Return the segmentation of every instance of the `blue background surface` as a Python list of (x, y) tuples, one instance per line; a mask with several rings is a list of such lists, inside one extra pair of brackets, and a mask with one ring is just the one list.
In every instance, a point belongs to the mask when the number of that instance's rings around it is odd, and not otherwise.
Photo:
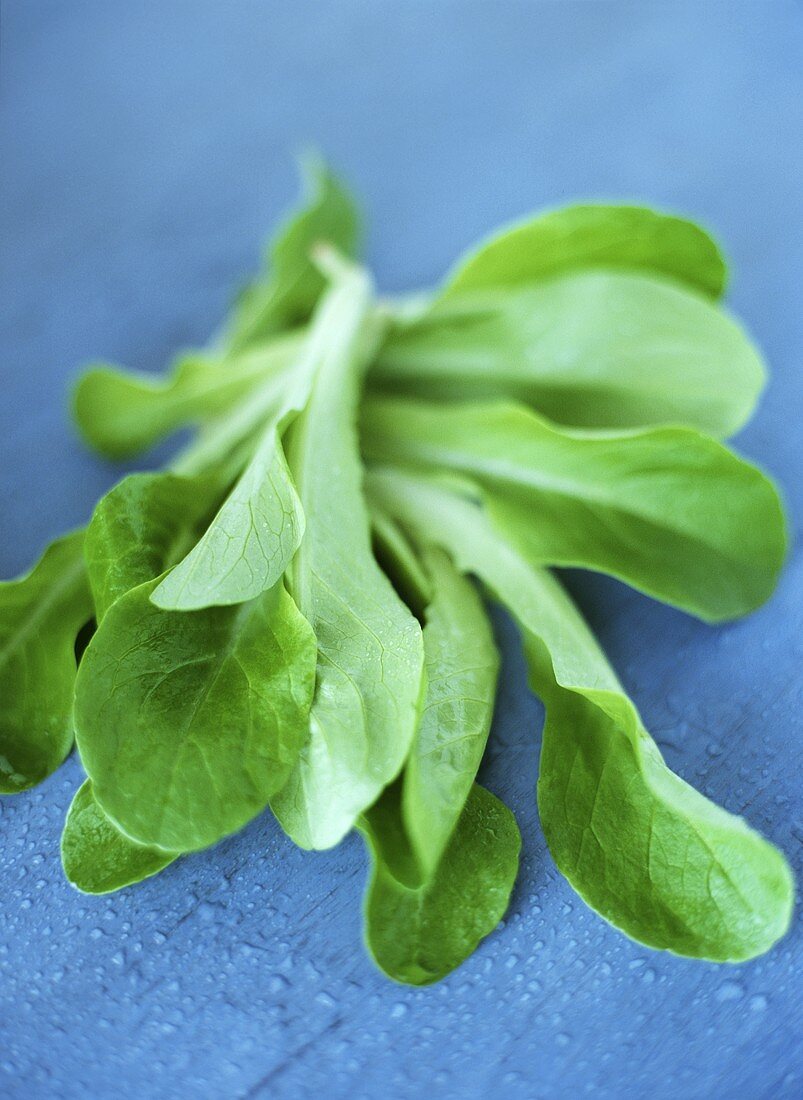
[[(803, 147), (802, 15), (794, 3), (455, 3), (7, 0), (3, 7), (0, 212), (3, 241), (0, 430), (0, 576), (23, 570), (50, 536), (85, 521), (94, 501), (121, 474), (82, 451), (65, 420), (64, 391), (83, 360), (100, 356), (155, 370), (181, 345), (203, 342), (215, 328), (234, 289), (254, 267), (264, 233), (296, 193), (292, 153), (307, 140), (318, 143), (363, 197), (371, 222), (369, 257), (388, 291), (435, 282), (463, 246), (512, 215), (571, 198), (634, 198), (689, 212), (719, 234), (734, 265), (730, 301), (767, 353), (774, 379), (757, 417), (737, 443), (782, 480), (796, 529), (803, 509), (801, 256)], [(372, 969), (359, 940), (365, 857), (356, 838), (319, 856), (297, 852), (267, 816), (213, 850), (186, 859), (139, 887), (102, 900), (79, 896), (62, 879), (57, 853), (62, 819), (80, 776), (75, 759), (39, 789), (0, 805), (0, 1094), (17, 1097), (486, 1097), (783, 1097), (801, 1094), (801, 922), (768, 957), (736, 969), (653, 954), (615, 933), (581, 903), (554, 870), (540, 832), (533, 800), (541, 709), (527, 694), (513, 629), (496, 616), (507, 662), (484, 782), (512, 805), (524, 834), (523, 867), (506, 923), (445, 983), (422, 991), (393, 986)], [(570, 585), (675, 770), (783, 846), (801, 877), (801, 688), (803, 561), (796, 545), (778, 595), (751, 619), (715, 631), (598, 577), (574, 576)]]

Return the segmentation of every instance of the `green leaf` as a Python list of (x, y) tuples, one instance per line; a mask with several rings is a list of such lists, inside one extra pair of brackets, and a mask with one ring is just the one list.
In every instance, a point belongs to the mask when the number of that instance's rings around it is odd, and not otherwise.
[(431, 549), (424, 558), (432, 581), (433, 597), (426, 610), (424, 633), (426, 692), (420, 721), (403, 774), (402, 810), (406, 829), (425, 874), (434, 873), (468, 797), (484, 751), (492, 719), (499, 659), (488, 618), (474, 586), (455, 569), (447, 555)]
[(518, 869), (520, 835), (512, 813), (484, 788), (474, 785), (435, 874), (421, 883), (409, 877), (410, 856), (406, 851), (396, 789), (391, 788), (363, 819), (361, 828), (374, 864), (364, 904), (366, 945), (378, 966), (395, 981), (422, 986), (439, 980), (462, 963), (497, 925), (506, 911)]
[(683, 955), (719, 961), (742, 961), (767, 951), (788, 928), (793, 904), (793, 880), (784, 856), (740, 819), (709, 802), (669, 770), (579, 614), (554, 578), (532, 565), (494, 529), (482, 510), (424, 478), (388, 470), (371, 475), (371, 490), (379, 504), (416, 531), (421, 539), (446, 547), (463, 570), (475, 573), (520, 622), (534, 685), (547, 704), (538, 793), (542, 825), (556, 864), (582, 897), (600, 914), (639, 942)]
[(398, 399), (369, 401), (364, 416), (363, 446), (369, 457), (448, 471), (477, 481), (490, 513), (500, 528), (538, 564), (583, 567), (609, 573), (655, 597), (713, 622), (737, 616), (759, 606), (773, 591), (786, 551), (785, 517), (776, 490), (764, 474), (715, 441), (691, 429), (666, 428), (615, 433), (564, 430), (550, 424), (523, 407), (501, 403), (438, 406)]
[(285, 572), (302, 539), (305, 527), (305, 517), (286, 459), (282, 438), (308, 401), (321, 354), (318, 338), (312, 337), (298, 350), (292, 376), (284, 380), (273, 411), (267, 418), (250, 461), (204, 535), (182, 561), (167, 575), (154, 592), (153, 602), (164, 609), (193, 610), (210, 606), (238, 603), (254, 598), (277, 583)]
[(419, 724), (401, 779), (385, 791), (360, 825), (373, 854), (374, 870), (366, 901), (366, 938), (379, 965), (392, 977), (420, 985), (434, 980), (460, 964), (502, 917), (515, 878), (520, 840), (513, 816), (498, 801), (473, 783), (486, 743), (492, 715), (498, 660), (491, 629), (476, 591), (439, 549), (424, 550), (425, 575), (415, 560), (409, 543), (386, 513), (376, 510), (394, 576), (401, 571), (415, 591), (415, 605), (427, 603), (424, 636), (426, 690)]
[(112, 604), (84, 655), (77, 680), (75, 713), (78, 747), (99, 805), (117, 827), (137, 842), (174, 852), (202, 848), (237, 830), (262, 810), (287, 777), (306, 734), (315, 670), (315, 640), (310, 628), (281, 583), (252, 602), (240, 606), (183, 613), (161, 611), (149, 599), (158, 580), (131, 590)]
[[(633, 706), (622, 693), (597, 696), (586, 688), (593, 671), (578, 685), (588, 692), (550, 691), (545, 677), (561, 673), (556, 646), (548, 653), (532, 641), (526, 646), (533, 678), (548, 707), (540, 765), (538, 804), (544, 833), (557, 866), (584, 899), (605, 918), (642, 943), (683, 955), (723, 962), (740, 962), (764, 953), (789, 929), (794, 897), (793, 876), (782, 854), (739, 818), (719, 809), (668, 769)], [(563, 592), (553, 592), (557, 608), (567, 600)]]
[(268, 252), (265, 274), (246, 291), (239, 302), (229, 336), (230, 347), (235, 351), (277, 332), (306, 322), (325, 287), (325, 278), (311, 259), (311, 251), (322, 242), (327, 242), (348, 255), (354, 255), (359, 235), (359, 215), (353, 198), (321, 160), (309, 155), (300, 163), (306, 194), (300, 209), (289, 217), (278, 233)]
[(462, 399), (502, 395), (525, 401), (557, 422), (577, 426), (617, 428), (672, 423), (686, 424), (721, 438), (731, 435), (747, 421), (764, 384), (764, 366), (755, 348), (736, 322), (698, 294), (652, 274), (591, 270), (567, 272), (530, 284), (456, 292), (429, 311), (419, 323), (396, 329), (382, 350), (375, 375), (378, 384), (396, 391)]
[(669, 276), (713, 298), (721, 297), (726, 283), (726, 266), (717, 245), (704, 230), (689, 220), (638, 206), (591, 204), (563, 207), (503, 228), (481, 243), (458, 263), (447, 281), (444, 296), (449, 296), (467, 289), (482, 289), (528, 283), (570, 270), (595, 267), (640, 270)]
[(86, 442), (108, 457), (118, 459), (138, 454), (180, 428), (225, 413), (263, 381), (293, 365), (303, 334), (284, 331), (307, 321), (326, 281), (311, 259), (313, 247), (325, 240), (350, 253), (354, 249), (358, 233), (358, 217), (351, 197), (322, 163), (311, 157), (304, 164), (308, 195), (305, 205), (284, 224), (271, 248), (268, 273), (250, 287), (240, 299), (226, 337), (216, 343), (221, 350), (206, 354), (197, 352), (179, 358), (167, 379), (104, 365), (91, 366), (78, 380), (73, 397), (73, 415)]
[(62, 763), (73, 744), (72, 700), (76, 669), (75, 644), (79, 631), (92, 618), (93, 610), (82, 553), (84, 531), (78, 531), (52, 542), (31, 572), (14, 581), (0, 582), (0, 793), (17, 793), (42, 781)]
[(153, 602), (162, 609), (195, 610), (210, 606), (235, 604), (254, 598), (280, 580), (301, 541), (305, 524), (304, 515), (287, 466), (277, 422), (272, 422), (243, 473), (199, 541), (165, 577), (154, 591)]
[(127, 476), (99, 501), (87, 530), (84, 550), (97, 618), (99, 623), (115, 600), (133, 588), (158, 577), (196, 541), (222, 490), (217, 478), (210, 476), (185, 477), (167, 473), (140, 473)]
[(118, 890), (156, 874), (174, 861), (176, 855), (135, 843), (118, 830), (100, 809), (93, 795), (91, 780), (86, 780), (78, 790), (69, 809), (61, 840), (61, 856), (65, 875), (72, 885), (82, 892), (90, 894), (105, 894)]
[(318, 638), (317, 688), (310, 718), (310, 737), (285, 788), (271, 803), (284, 829), (302, 847), (326, 848), (337, 843), (400, 770), (414, 734), (422, 674), (423, 648), (419, 624), (401, 601), (372, 555), (368, 512), (362, 494), (362, 472), (355, 424), (363, 371), (377, 338), (370, 283), (361, 270), (340, 264), (331, 288), (318, 306), (309, 338), (319, 363), (308, 404), (291, 429), (288, 448), (290, 466), (305, 515), (313, 518), (288, 573), (290, 590)]
[(299, 337), (293, 334), (272, 341), (234, 358), (222, 361), (220, 357), (195, 353), (179, 358), (167, 378), (103, 365), (89, 367), (78, 379), (73, 395), (73, 416), (84, 439), (90, 446), (109, 458), (122, 459), (145, 451), (161, 439), (189, 424), (195, 424), (230, 409), (261, 382), (280, 375), (293, 365), (300, 343)]

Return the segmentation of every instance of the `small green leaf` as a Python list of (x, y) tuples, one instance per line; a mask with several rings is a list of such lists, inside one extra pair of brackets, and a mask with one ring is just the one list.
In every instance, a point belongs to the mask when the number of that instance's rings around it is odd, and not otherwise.
[(78, 790), (69, 809), (61, 841), (61, 853), (64, 872), (71, 884), (84, 893), (105, 894), (121, 889), (156, 874), (174, 861), (176, 855), (135, 843), (117, 829), (99, 807), (93, 795), (91, 780), (86, 780)]
[(359, 235), (359, 216), (353, 198), (321, 160), (309, 155), (301, 164), (306, 194), (300, 209), (291, 215), (280, 229), (268, 252), (265, 274), (244, 293), (237, 307), (229, 336), (229, 344), (233, 350), (238, 350), (277, 332), (306, 322), (325, 287), (325, 278), (311, 260), (311, 252), (320, 242), (327, 242), (348, 255), (354, 255)]
[(288, 450), (290, 466), (305, 515), (313, 517), (288, 573), (289, 589), (314, 629), (318, 642), (317, 686), (310, 718), (310, 736), (285, 787), (271, 804), (284, 829), (302, 847), (324, 848), (336, 844), (403, 766), (415, 729), (422, 674), (423, 650), (420, 627), (373, 558), (368, 511), (363, 496), (356, 419), (364, 367), (375, 345), (377, 333), (370, 282), (361, 270), (338, 263), (331, 288), (321, 299), (309, 337), (318, 365), (309, 401), (291, 429)]
[(462, 569), (477, 574), (520, 623), (533, 683), (547, 707), (537, 796), (543, 829), (558, 867), (584, 899), (606, 919), (640, 942), (679, 954), (719, 961), (742, 961), (767, 951), (789, 928), (795, 886), (783, 855), (739, 818), (715, 806), (670, 771), (579, 614), (554, 578), (532, 565), (496, 531), (482, 510), (425, 478), (387, 469), (371, 475), (371, 492), (378, 503), (426, 540), (447, 548)]
[(293, 374), (284, 381), (273, 411), (265, 420), (253, 454), (245, 469), (201, 539), (159, 585), (153, 595), (153, 602), (164, 609), (193, 610), (210, 606), (238, 603), (254, 598), (277, 583), (285, 572), (302, 539), (305, 527), (305, 517), (286, 459), (282, 438), (308, 401), (320, 358), (317, 342), (311, 338), (298, 350)]
[(424, 557), (432, 583), (433, 597), (426, 610), (426, 621), (423, 632), (425, 660), (426, 690), (420, 721), (403, 774), (402, 810), (406, 830), (426, 875), (434, 873), (468, 797), (484, 751), (492, 719), (499, 659), (488, 619), (474, 586), (455, 569), (447, 555), (432, 549)]
[(405, 845), (399, 810), (397, 789), (391, 788), (363, 819), (360, 826), (372, 857), (373, 867), (364, 905), (366, 944), (378, 966), (395, 981), (422, 986), (442, 979), (473, 953), (480, 941), (496, 927), (506, 911), (518, 869), (521, 838), (513, 814), (485, 788), (474, 785), (434, 875), (421, 882), (409, 877), (410, 860)]
[(545, 565), (576, 566), (609, 573), (655, 597), (712, 622), (734, 617), (758, 607), (773, 592), (786, 551), (785, 519), (777, 491), (764, 474), (715, 441), (689, 428), (663, 428), (615, 433), (564, 430), (548, 423), (524, 407), (501, 403), (439, 406), (410, 401), (376, 399), (365, 405), (363, 444), (368, 457), (451, 472), (477, 481), (491, 515), (506, 535), (525, 551), (530, 561)]
[(528, 284), (462, 291), (435, 305), (419, 322), (397, 329), (383, 347), (374, 376), (376, 384), (392, 391), (462, 399), (500, 395), (524, 401), (557, 422), (573, 426), (617, 428), (673, 423), (691, 426), (721, 438), (736, 432), (750, 416), (766, 379), (761, 358), (743, 330), (728, 315), (695, 292), (653, 274), (580, 269)]
[(0, 793), (17, 793), (42, 781), (62, 763), (73, 744), (72, 700), (76, 669), (75, 644), (79, 631), (94, 616), (83, 556), (84, 531), (78, 531), (52, 542), (33, 569), (23, 577), (0, 584)]
[(162, 609), (195, 610), (210, 606), (235, 604), (254, 598), (280, 580), (301, 541), (304, 529), (304, 515), (287, 466), (277, 427), (272, 423), (245, 470), (200, 540), (166, 576), (153, 592), (153, 602)]
[(726, 267), (718, 246), (704, 230), (689, 220), (638, 206), (589, 204), (569, 206), (550, 211), (503, 228), (481, 243), (458, 263), (446, 283), (444, 297), (467, 290), (531, 283), (569, 270), (600, 267), (639, 270), (667, 275), (714, 298), (721, 296), (725, 287)]
[(161, 611), (149, 600), (157, 580), (127, 592), (110, 607), (83, 658), (77, 682), (75, 713), (79, 752), (101, 808), (118, 828), (137, 842), (174, 852), (202, 848), (237, 830), (261, 811), (286, 780), (305, 737), (315, 675), (315, 636), (281, 583), (252, 602), (235, 607), (183, 613)]
[(198, 423), (227, 411), (262, 382), (285, 371), (294, 363), (300, 341), (296, 335), (288, 335), (224, 361), (218, 356), (195, 353), (179, 358), (167, 378), (103, 365), (90, 367), (78, 378), (73, 395), (73, 416), (84, 439), (93, 448), (109, 458), (120, 459), (139, 454), (186, 425)]
[(140, 473), (127, 476), (99, 501), (87, 530), (84, 551), (98, 623), (115, 600), (133, 588), (158, 577), (196, 541), (222, 490), (217, 478), (210, 476), (185, 477), (167, 473)]

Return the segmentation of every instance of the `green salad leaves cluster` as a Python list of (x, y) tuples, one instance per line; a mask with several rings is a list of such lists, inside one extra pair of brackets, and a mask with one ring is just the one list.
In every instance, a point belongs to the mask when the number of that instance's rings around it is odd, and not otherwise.
[(504, 229), (463, 258), (438, 291), (401, 300), (382, 300), (355, 256), (359, 220), (351, 197), (324, 165), (308, 164), (306, 200), (276, 235), (261, 276), (242, 294), (214, 345), (179, 357), (163, 379), (94, 365), (77, 381), (73, 414), (86, 441), (109, 459), (129, 458), (185, 427), (193, 437), (166, 470), (125, 476), (98, 504), (87, 527), (54, 542), (27, 576), (0, 585), (0, 789), (9, 795), (30, 788), (55, 771), (76, 743), (86, 775), (67, 816), (60, 850), (67, 879), (83, 892), (100, 894), (126, 887), (236, 831), (268, 807), (297, 845), (324, 850), (359, 829), (372, 862), (365, 906), (366, 942), (379, 967), (399, 982), (429, 984), (457, 967), (504, 916), (518, 869), (520, 836), (512, 811), (476, 781), (492, 724), (499, 659), (483, 600), (504, 604), (520, 628), (532, 686), (546, 706), (537, 797), (544, 834), (559, 870), (597, 913), (641, 943), (691, 957), (736, 962), (764, 953), (789, 927), (794, 885), (784, 857), (741, 819), (714, 805), (671, 772), (597, 643), (550, 567), (573, 566), (604, 572), (713, 624), (749, 612), (770, 597), (786, 552), (786, 520), (773, 482), (721, 442), (747, 421), (764, 383), (762, 359), (739, 324), (720, 306), (726, 267), (711, 237), (687, 220), (632, 206), (569, 206)]

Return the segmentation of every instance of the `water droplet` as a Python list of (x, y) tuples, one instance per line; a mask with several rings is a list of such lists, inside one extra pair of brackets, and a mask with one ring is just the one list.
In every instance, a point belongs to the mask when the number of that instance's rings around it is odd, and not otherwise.
[(726, 980), (719, 988), (716, 994), (716, 999), (721, 1003), (740, 999), (744, 994), (744, 989), (738, 982), (731, 980)]

